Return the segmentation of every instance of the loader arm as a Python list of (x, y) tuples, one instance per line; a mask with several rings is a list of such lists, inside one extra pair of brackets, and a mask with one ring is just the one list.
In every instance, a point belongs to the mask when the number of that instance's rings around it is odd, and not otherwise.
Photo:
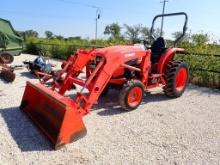
[[(58, 85), (53, 88), (48, 87), (43, 84), (33, 84), (27, 81), (27, 84), (20, 107), (21, 110), (26, 113), (35, 124), (53, 144), (55, 149), (58, 149), (66, 144), (76, 140), (82, 137), (86, 134), (86, 129), (82, 117), (88, 113), (93, 105), (98, 99), (105, 87), (111, 78), (116, 69), (122, 65), (124, 61), (121, 57), (114, 54), (109, 54), (106, 57), (105, 54), (97, 55), (97, 51), (78, 51), (75, 57), (71, 57), (66, 63), (61, 73), (61, 74), (65, 75), (64, 80), (61, 85)], [(80, 72), (81, 74), (83, 70), (90, 62), (98, 57), (100, 59), (95, 68), (91, 72), (85, 81), (79, 78)], [(77, 93), (75, 99), (72, 99), (65, 95), (66, 91), (70, 89), (75, 84), (81, 85), (83, 87), (81, 91)], [(87, 88), (90, 92), (87, 94), (83, 93), (83, 89)]]
[(64, 67), (64, 72), (67, 72), (67, 74), (59, 90), (59, 94), (64, 95), (67, 90), (70, 90), (73, 84), (73, 78), (77, 77), (83, 70), (83, 69), (89, 62), (91, 60), (95, 57), (94, 56), (92, 49), (91, 51), (86, 51), (78, 50), (75, 56), (70, 57), (65, 66)]
[[(75, 84), (82, 86), (83, 89), (79, 93), (78, 91), (77, 96), (75, 100), (75, 103), (80, 106), (81, 111), (82, 115), (87, 114), (92, 106), (98, 99), (107, 84), (111, 78), (113, 74), (119, 67), (123, 65), (123, 60), (120, 56), (110, 55), (106, 56), (102, 55), (97, 55), (95, 51), (78, 51), (74, 60), (70, 58), (71, 62), (67, 62), (68, 67), (70, 67), (66, 76), (62, 84), (59, 89), (59, 93), (60, 95), (64, 95), (66, 91), (71, 89), (72, 85)], [(78, 78), (80, 74), (83, 70), (84, 68), (89, 66), (89, 62), (96, 59), (97, 57), (101, 59), (97, 65), (92, 72), (87, 75), (87, 80), (85, 81), (81, 79)], [(89, 94), (86, 96), (81, 96), (83, 95), (83, 91), (86, 87), (89, 91)], [(84, 104), (81, 103), (83, 102)]]
[[(84, 108), (86, 111), (87, 112), (89, 111), (93, 104), (97, 102), (99, 97), (106, 86), (110, 80), (113, 74), (116, 70), (117, 69), (123, 64), (123, 59), (120, 58), (120, 56), (116, 56), (110, 55), (105, 59), (105, 63), (101, 66), (97, 72), (96, 79), (95, 77), (94, 81), (91, 81), (91, 84), (93, 84), (89, 89), (88, 101)], [(92, 73), (90, 77), (93, 75)], [(116, 61), (118, 62), (115, 62)]]
[[(106, 86), (110, 80), (114, 72), (122, 65), (123, 65), (123, 59), (120, 57), (122, 56), (110, 55), (107, 56), (100, 54), (97, 56), (96, 52), (87, 52), (87, 53), (86, 57), (81, 54), (77, 55), (81, 58), (79, 61), (78, 56), (74, 64), (73, 70), (69, 71), (73, 74), (68, 74), (63, 84), (62, 83), (63, 88), (60, 89), (59, 93), (62, 95), (67, 91), (62, 89), (69, 89), (72, 85), (73, 84), (77, 84), (81, 86), (82, 86), (82, 91), (77, 93), (75, 101), (76, 105), (81, 109), (80, 112), (82, 116), (88, 113), (93, 105), (93, 104), (97, 102), (99, 97)], [(87, 66), (90, 61), (96, 59), (94, 58), (97, 58), (101, 59), (92, 72), (88, 76), (86, 81), (84, 81), (78, 78), (78, 74), (74, 76), (75, 70), (76, 72), (75, 67), (80, 68), (82, 69)], [(89, 93), (86, 95), (82, 93), (85, 88), (89, 90)], [(80, 62), (85, 59), (85, 62)], [(79, 69), (77, 70), (81, 72), (81, 70)]]

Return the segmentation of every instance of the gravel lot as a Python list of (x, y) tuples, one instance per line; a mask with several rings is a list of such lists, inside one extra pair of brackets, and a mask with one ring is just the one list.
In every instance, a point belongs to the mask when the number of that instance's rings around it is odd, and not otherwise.
[[(16, 70), (17, 78), (12, 84), (7, 84), (0, 80), (0, 159), (0, 164), (31, 164), (35, 165), (46, 164), (114, 164), (178, 164), (220, 164), (220, 91), (216, 90), (189, 85), (186, 91), (182, 97), (177, 99), (169, 99), (164, 96), (160, 89), (147, 93), (141, 106), (135, 111), (126, 113), (121, 110), (117, 103), (117, 98), (118, 92), (113, 90), (104, 98), (100, 99), (99, 104), (94, 106), (91, 114), (87, 115), (84, 119), (88, 132), (86, 137), (68, 145), (64, 148), (57, 151), (53, 151), (49, 143), (18, 108), (20, 104), (25, 86), (27, 80), (38, 82), (26, 69)], [(22, 55), (15, 58), (15, 64), (19, 64), (26, 59), (33, 60), (35, 56)], [(60, 62), (53, 62), (58, 64)]]

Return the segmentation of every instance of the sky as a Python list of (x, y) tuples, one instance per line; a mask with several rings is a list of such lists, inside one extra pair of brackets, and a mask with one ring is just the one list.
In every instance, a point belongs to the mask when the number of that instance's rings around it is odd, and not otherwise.
[[(105, 37), (103, 33), (106, 25), (116, 22), (123, 26), (123, 24), (134, 25), (140, 24), (144, 26), (151, 27), (152, 20), (154, 16), (162, 13), (162, 0), (7, 0), (1, 1), (0, 17), (6, 19), (10, 20), (15, 29), (21, 31), (32, 29), (38, 31), (43, 38), (45, 30), (49, 30), (58, 35), (62, 35), (66, 37), (75, 36), (81, 36), (85, 38), (94, 38), (95, 34), (95, 28), (96, 8), (93, 6), (101, 7), (101, 17), (98, 23), (98, 37), (103, 38)], [(189, 17), (188, 28), (188, 32), (196, 33), (200, 32), (209, 33), (213, 39), (220, 39), (220, 9), (219, 11), (220, 4), (220, 0), (170, 0), (166, 4), (166, 13), (178, 12), (183, 11), (187, 13)], [(183, 17), (176, 17), (174, 18), (165, 19), (164, 32), (170, 37), (173, 32), (180, 31), (183, 23)], [(158, 26), (159, 28), (159, 21)]]

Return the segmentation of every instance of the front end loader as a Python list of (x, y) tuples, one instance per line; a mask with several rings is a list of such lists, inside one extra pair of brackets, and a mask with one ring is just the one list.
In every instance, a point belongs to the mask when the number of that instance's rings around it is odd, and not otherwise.
[[(180, 48), (165, 48), (163, 38), (161, 37), (158, 39), (155, 38), (151, 48), (144, 48), (137, 45), (131, 46), (116, 46), (87, 50), (78, 50), (75, 54), (70, 56), (62, 65), (62, 69), (52, 74), (44, 74), (41, 79), (40, 83), (36, 84), (29, 82), (27, 84), (20, 107), (20, 109), (28, 115), (36, 125), (52, 143), (55, 149), (59, 149), (66, 144), (78, 139), (86, 134), (86, 129), (82, 118), (89, 113), (92, 106), (98, 102), (100, 96), (106, 93), (107, 89), (114, 88), (119, 90), (119, 103), (124, 110), (129, 111), (137, 109), (141, 103), (144, 96), (144, 91), (157, 87), (163, 87), (166, 95), (175, 98), (180, 97), (183, 93), (187, 84), (189, 76), (188, 65), (182, 61), (175, 61), (174, 57), (176, 53), (185, 51)], [(172, 14), (160, 15), (155, 18), (169, 16), (184, 15), (186, 19), (183, 30), (183, 34), (185, 34), (187, 22), (187, 15), (184, 13), (176, 13)], [(81, 91), (70, 97), (67, 92), (76, 87), (81, 85)], [(86, 75), (85, 78), (81, 78), (82, 73)]]

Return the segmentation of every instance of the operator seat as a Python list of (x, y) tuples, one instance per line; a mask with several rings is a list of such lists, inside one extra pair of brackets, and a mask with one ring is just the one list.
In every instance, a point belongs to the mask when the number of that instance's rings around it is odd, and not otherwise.
[(166, 46), (165, 41), (163, 37), (160, 37), (156, 39), (153, 43), (151, 49), (152, 54), (151, 57), (151, 62), (154, 63), (155, 63), (159, 62), (160, 58), (162, 55), (166, 50)]

